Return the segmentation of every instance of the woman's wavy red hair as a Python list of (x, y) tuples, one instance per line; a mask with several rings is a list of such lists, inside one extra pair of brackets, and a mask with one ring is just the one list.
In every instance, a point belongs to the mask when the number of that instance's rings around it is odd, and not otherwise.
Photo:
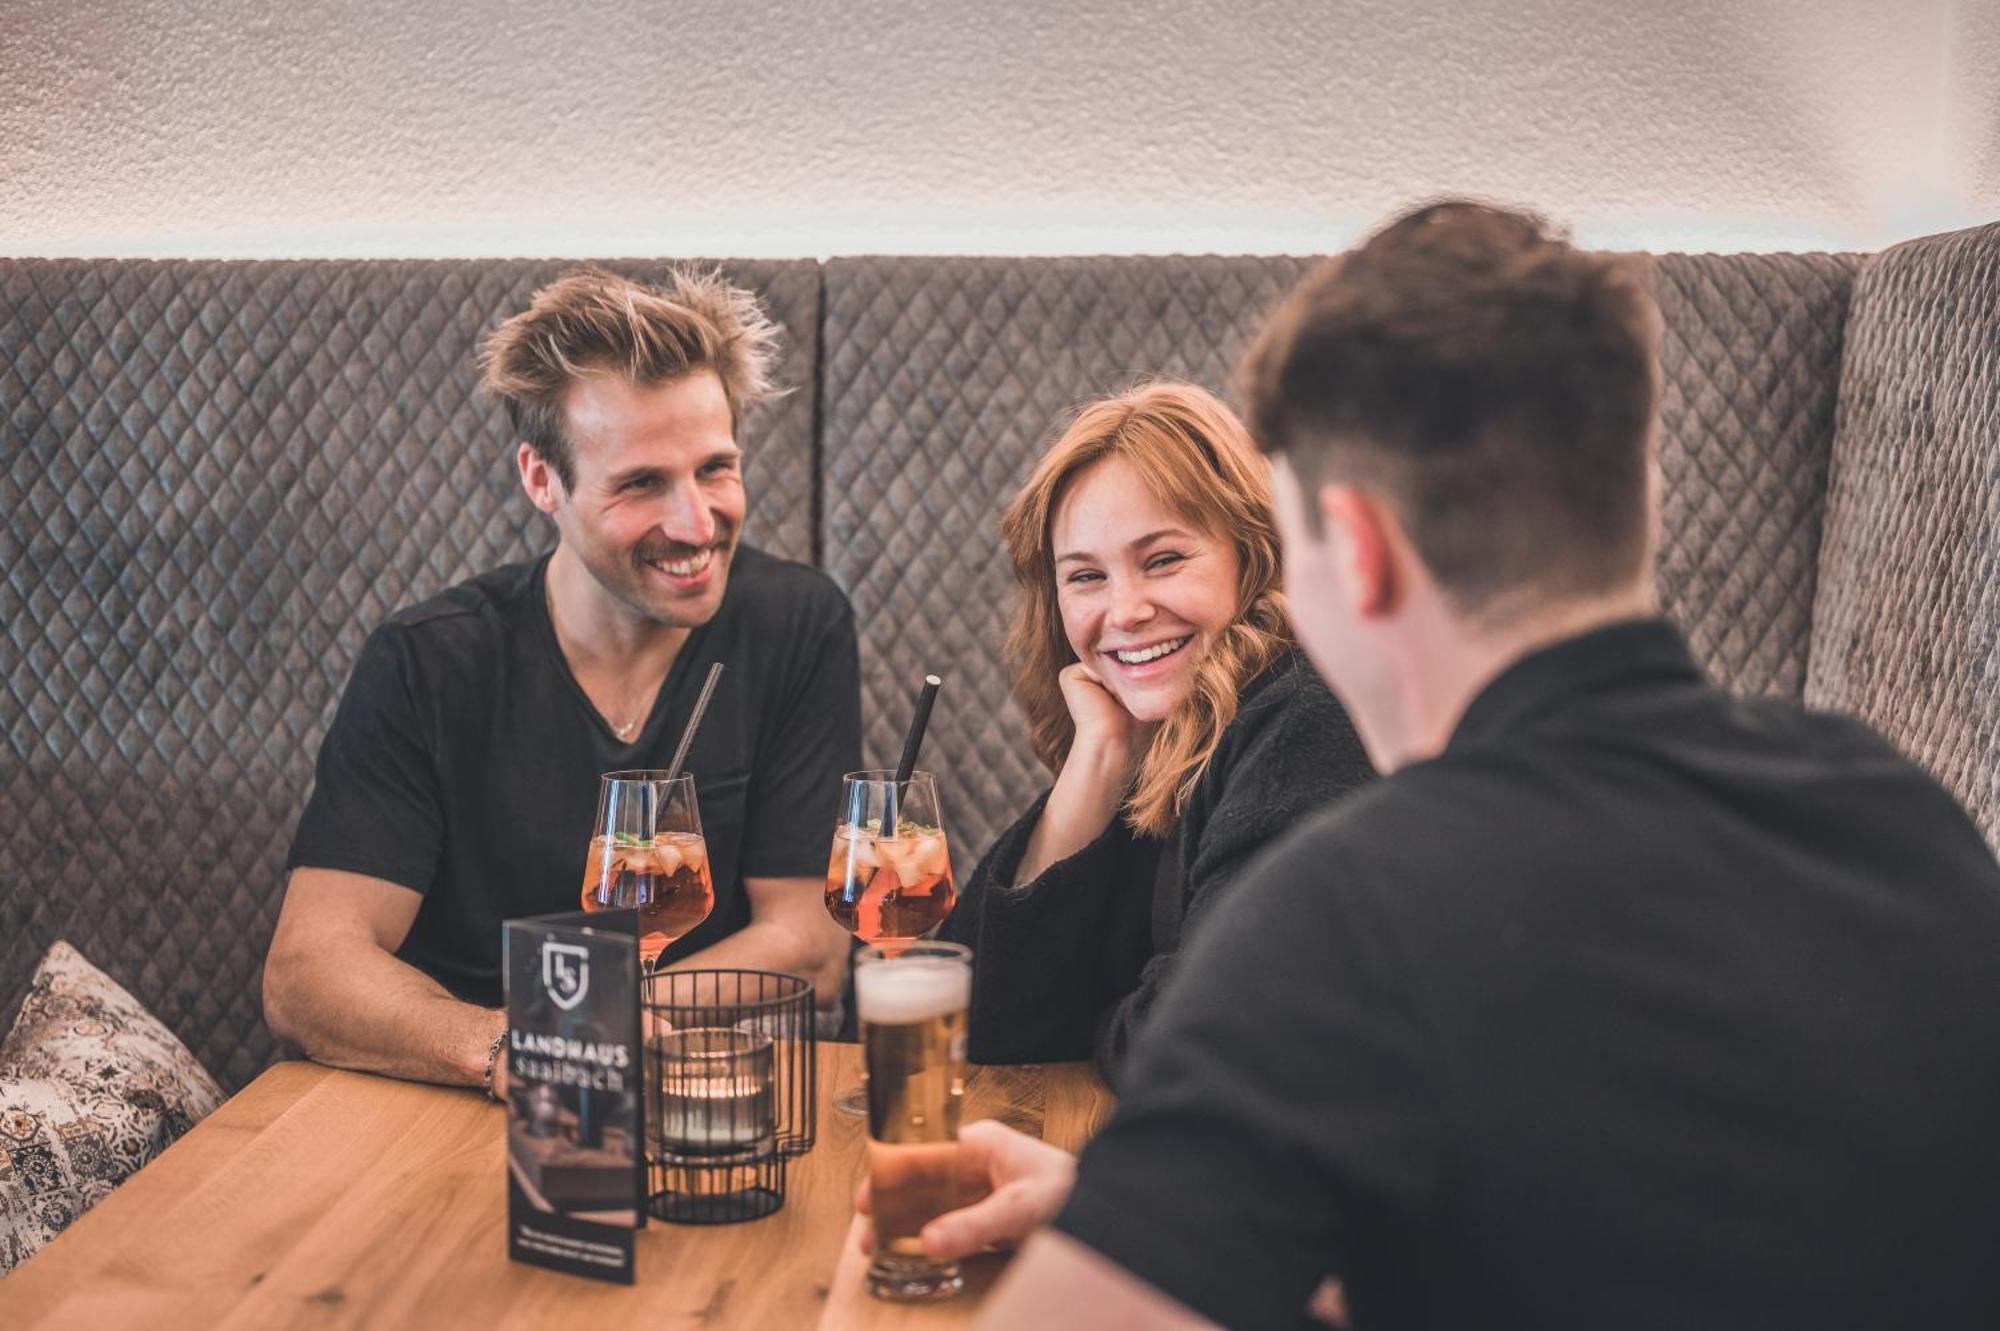
[(1016, 573), (1019, 594), (1005, 649), (1016, 698), (1027, 716), (1034, 752), (1052, 773), (1059, 770), (1074, 739), (1073, 726), (1057, 677), (1074, 660), (1058, 606), (1050, 526), (1069, 487), (1087, 470), (1111, 457), (1133, 466), (1160, 502), (1183, 520), (1236, 546), (1240, 571), (1237, 615), (1198, 663), (1190, 692), (1156, 730), (1125, 803), (1126, 822), (1139, 833), (1160, 837), (1170, 831), (1237, 711), (1239, 691), (1292, 643), (1281, 592), (1281, 548), (1273, 517), (1268, 464), (1254, 447), (1242, 422), (1210, 392), (1189, 383), (1158, 382), (1085, 405), (1044, 455), (1002, 519), (1002, 534)]

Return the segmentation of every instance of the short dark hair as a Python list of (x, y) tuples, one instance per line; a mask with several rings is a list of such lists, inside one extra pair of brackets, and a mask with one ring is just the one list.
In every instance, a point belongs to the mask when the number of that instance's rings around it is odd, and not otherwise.
[(717, 272), (674, 267), (660, 286), (645, 285), (597, 268), (572, 273), (534, 292), (528, 309), (506, 320), (486, 338), (479, 353), (485, 388), (505, 403), (513, 430), (553, 468), (567, 489), (575, 485), (573, 448), (564, 429), (563, 402), (570, 385), (593, 374), (621, 374), (641, 386), (669, 382), (704, 368), (719, 376), (736, 425), (750, 405), (774, 395), (772, 381), (779, 331), (763, 312), (754, 293), (730, 284)]
[(1647, 455), (1656, 401), (1657, 313), (1638, 259), (1577, 251), (1533, 215), (1465, 201), (1443, 201), (1408, 212), (1304, 280), (1277, 312), (1245, 360), (1243, 376), (1252, 432), (1267, 452), (1282, 455), (1309, 490), (1334, 481), (1366, 485), (1384, 497), (1454, 609), (1467, 615), (1616, 589), (1643, 575), (1651, 550)]

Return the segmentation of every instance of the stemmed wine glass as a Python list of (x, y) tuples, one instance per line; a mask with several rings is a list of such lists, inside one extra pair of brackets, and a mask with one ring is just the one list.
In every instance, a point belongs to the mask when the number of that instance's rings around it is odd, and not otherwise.
[[(936, 927), (950, 912), (955, 902), (955, 881), (932, 773), (914, 770), (901, 782), (893, 770), (873, 769), (847, 774), (826, 878), (825, 903), (832, 918), (864, 943), (880, 946), (891, 957)], [(859, 1115), (866, 1109), (863, 1089), (858, 1085), (839, 1094), (833, 1103), (842, 1112)]]
[(697, 926), (714, 908), (714, 887), (691, 773), (672, 777), (664, 770), (628, 770), (604, 774), (581, 890), (582, 907), (587, 913), (637, 908), (640, 922), (639, 950), (646, 974), (651, 976), (662, 952)]

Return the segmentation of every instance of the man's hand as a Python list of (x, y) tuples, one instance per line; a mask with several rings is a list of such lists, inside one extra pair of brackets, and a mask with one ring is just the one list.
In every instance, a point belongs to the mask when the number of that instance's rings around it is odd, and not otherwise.
[[(990, 1247), (1016, 1244), (1056, 1215), (1069, 1194), (1075, 1175), (1075, 1158), (1069, 1153), (990, 1119), (967, 1124), (960, 1132), (958, 1158), (961, 1194), (973, 1203), (932, 1220), (920, 1232), (926, 1254), (942, 1259), (957, 1259)], [(870, 1188), (865, 1180), (856, 1196), (856, 1211), (871, 1215)], [(864, 1250), (872, 1248), (872, 1228), (863, 1233)]]

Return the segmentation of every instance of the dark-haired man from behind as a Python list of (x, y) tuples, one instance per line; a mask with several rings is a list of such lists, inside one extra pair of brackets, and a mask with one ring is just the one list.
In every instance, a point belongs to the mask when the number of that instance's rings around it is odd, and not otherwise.
[(823, 871), (841, 773), (859, 766), (859, 687), (855, 626), (847, 600), (821, 571), (761, 553), (740, 539), (747, 506), (737, 433), (746, 409), (769, 392), (776, 331), (751, 294), (711, 274), (681, 271), (654, 287), (598, 271), (575, 274), (544, 288), (484, 343), (485, 388), (508, 407), (520, 485), (558, 535), (548, 556), (487, 572), (393, 616), (368, 637), (319, 756), (315, 788), (291, 845), (289, 886), (264, 970), (267, 1022), (323, 1063), (502, 1093), (501, 921), (577, 908), (602, 772), (666, 767), (712, 664), (727, 666), (689, 754), (716, 897), (709, 917), (665, 952), (661, 963), (754, 968), (806, 975), (830, 1001), (843, 987), (849, 941), (822, 908)]
[[(1676, 628), (1658, 617), (1651, 582), (1656, 312), (1627, 262), (1574, 250), (1524, 215), (1454, 202), (1404, 216), (1303, 285), (1268, 329), (1246, 367), (1254, 430), (1274, 457), (1288, 592), (1301, 641), (1343, 700), (1385, 779), (1302, 830), (1253, 869), (1228, 915), (1209, 923), (1137, 1045), (1116, 1117), (1086, 1151), (1052, 1232), (1034, 1238), (990, 1305), (985, 1325), (1295, 1327), (1324, 1276), (1338, 1276), (1358, 1328), (1971, 1328), (2000, 1326), (2000, 1289), (1991, 1278), (2000, 1196), (2000, 868), (1966, 815), (1936, 783), (1859, 722), (1731, 696), (1706, 681)], [(936, 1223), (940, 1248), (1004, 1234), (1006, 1208), (1060, 1192), (1062, 1165), (1018, 1154), (994, 1166), (994, 1196)]]

